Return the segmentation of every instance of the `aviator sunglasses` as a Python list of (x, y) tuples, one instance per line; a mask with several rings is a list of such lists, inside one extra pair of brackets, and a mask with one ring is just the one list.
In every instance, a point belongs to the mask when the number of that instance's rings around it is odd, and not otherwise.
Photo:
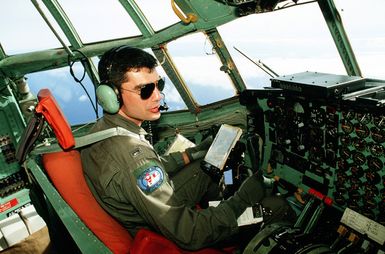
[(159, 91), (163, 91), (165, 84), (165, 79), (166, 78), (162, 77), (160, 79), (153, 83), (150, 83), (142, 85), (136, 90), (131, 90), (120, 87), (122, 88), (119, 89), (135, 93), (139, 95), (140, 95), (141, 99), (144, 100), (149, 99), (152, 94), (156, 86)]

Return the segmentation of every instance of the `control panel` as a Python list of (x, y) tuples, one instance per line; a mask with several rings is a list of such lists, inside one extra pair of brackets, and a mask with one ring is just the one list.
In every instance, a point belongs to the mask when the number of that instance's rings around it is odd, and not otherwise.
[(349, 208), (380, 224), (385, 225), (385, 113), (385, 81), (372, 80), (355, 77), (318, 73), (312, 73), (306, 72), (279, 78), (273, 79), (271, 88), (244, 91), (241, 95), (241, 103), (247, 106), (251, 113), (255, 112), (255, 118), (264, 120), (257, 121), (259, 134), (264, 137), (264, 156), (262, 166), (266, 175), (273, 175), (285, 180), (300, 189), (305, 191), (313, 189), (331, 198), (334, 206), (342, 211)]

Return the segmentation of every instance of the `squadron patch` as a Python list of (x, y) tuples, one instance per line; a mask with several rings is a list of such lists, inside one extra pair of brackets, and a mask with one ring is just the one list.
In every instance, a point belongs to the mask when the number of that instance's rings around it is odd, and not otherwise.
[(147, 194), (151, 193), (159, 187), (163, 182), (164, 178), (164, 174), (161, 168), (157, 166), (151, 166), (142, 172), (137, 178), (137, 184), (141, 190)]

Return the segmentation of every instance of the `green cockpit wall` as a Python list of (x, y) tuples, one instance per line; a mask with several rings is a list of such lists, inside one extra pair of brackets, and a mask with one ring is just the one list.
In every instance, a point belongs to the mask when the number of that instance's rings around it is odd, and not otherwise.
[(43, 4), (60, 28), (70, 45), (66, 44), (52, 24), (37, 1), (31, 0), (35, 7), (62, 45), (63, 47), (12, 55), (7, 55), (4, 50), (0, 47), (0, 85), (3, 86), (22, 78), (25, 74), (68, 66), (68, 61), (81, 61), (92, 83), (97, 86), (99, 82), (98, 74), (94, 63), (91, 58), (100, 55), (110, 48), (121, 45), (130, 45), (142, 48), (151, 48), (160, 63), (190, 112), (194, 114), (198, 113), (202, 110), (191, 93), (189, 88), (170, 55), (167, 48), (167, 44), (176, 39), (195, 32), (201, 32), (207, 36), (221, 62), (223, 71), (228, 75), (235, 89), (237, 95), (247, 88), (217, 28), (221, 25), (245, 16), (277, 10), (281, 8), (280, 4), (299, 5), (303, 3), (317, 2), (328, 26), (348, 75), (355, 75), (360, 76), (361, 73), (343, 26), (340, 16), (332, 0), (306, 1), (289, 1), (275, 0), (253, 1), (213, 0), (208, 1), (202, 0), (197, 1), (173, 0), (168, 4), (180, 21), (156, 32), (152, 25), (134, 0), (119, 0), (120, 3), (136, 25), (142, 35), (84, 44), (71, 21), (57, 0), (42, 0)]

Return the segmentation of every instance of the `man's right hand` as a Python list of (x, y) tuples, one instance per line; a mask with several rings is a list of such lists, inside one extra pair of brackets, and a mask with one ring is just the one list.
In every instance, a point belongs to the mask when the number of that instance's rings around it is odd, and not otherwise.
[(238, 190), (228, 201), (229, 204), (235, 212), (237, 216), (241, 215), (246, 208), (254, 205), (260, 202), (265, 196), (265, 190), (263, 182), (261, 176), (257, 174), (253, 174), (253, 175), (249, 177), (243, 182)]

